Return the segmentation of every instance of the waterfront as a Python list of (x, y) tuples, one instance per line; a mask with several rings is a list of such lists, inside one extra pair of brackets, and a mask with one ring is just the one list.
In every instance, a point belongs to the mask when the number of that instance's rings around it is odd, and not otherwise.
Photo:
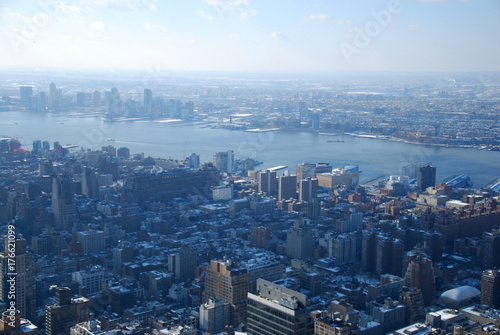
[[(129, 147), (132, 153), (143, 153), (147, 156), (180, 159), (194, 152), (200, 154), (201, 161), (211, 161), (213, 152), (233, 149), (237, 158), (249, 157), (265, 162), (257, 168), (262, 169), (285, 164), (294, 173), (296, 164), (307, 161), (316, 162), (327, 162), (334, 166), (346, 164), (358, 164), (362, 171), (361, 182), (384, 175), (397, 174), (404, 165), (417, 161), (430, 162), (437, 167), (437, 183), (451, 175), (463, 173), (469, 175), (475, 187), (484, 186), (500, 175), (500, 153), (483, 150), (418, 145), (368, 138), (346, 136), (330, 137), (308, 132), (276, 131), (263, 133), (221, 129), (212, 129), (205, 124), (197, 122), (159, 122), (139, 121), (105, 122), (98, 116), (86, 116), (76, 117), (63, 114), (20, 111), (0, 112), (0, 135), (16, 137), (30, 150), (33, 139), (48, 140), (52, 146), (54, 141), (59, 141), (62, 145), (73, 144), (95, 149), (108, 145)], [(333, 138), (345, 142), (327, 142)]]

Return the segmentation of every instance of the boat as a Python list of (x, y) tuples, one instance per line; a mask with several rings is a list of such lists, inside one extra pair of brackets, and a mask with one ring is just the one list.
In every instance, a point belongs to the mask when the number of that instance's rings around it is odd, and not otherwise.
[(110, 142), (114, 142), (116, 140), (112, 138), (107, 138), (106, 141)]

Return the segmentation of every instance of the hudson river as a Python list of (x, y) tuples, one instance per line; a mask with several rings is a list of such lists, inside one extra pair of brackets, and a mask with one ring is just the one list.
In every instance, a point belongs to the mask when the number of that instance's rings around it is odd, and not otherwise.
[[(0, 113), (0, 135), (18, 137), (25, 147), (31, 151), (33, 140), (49, 141), (52, 147), (54, 141), (59, 141), (61, 145), (74, 144), (93, 149), (108, 145), (117, 147), (127, 146), (133, 154), (142, 152), (147, 156), (180, 159), (193, 153), (198, 153), (202, 162), (211, 161), (213, 153), (219, 151), (234, 150), (236, 157), (241, 158), (249, 157), (263, 162), (257, 169), (263, 169), (285, 164), (295, 174), (295, 164), (303, 162), (326, 162), (335, 167), (346, 164), (358, 164), (361, 171), (361, 182), (381, 176), (400, 173), (402, 166), (417, 161), (431, 162), (437, 169), (437, 183), (452, 175), (461, 173), (469, 175), (475, 188), (484, 186), (493, 180), (500, 177), (500, 152), (460, 148), (449, 148), (409, 144), (379, 139), (372, 139), (347, 136), (324, 136), (306, 132), (277, 131), (260, 133), (210, 128), (205, 124), (193, 122), (161, 122), (139, 121), (103, 122), (100, 117), (88, 116), (78, 117), (61, 114), (16, 111)], [(326, 142), (339, 140), (345, 142)]]

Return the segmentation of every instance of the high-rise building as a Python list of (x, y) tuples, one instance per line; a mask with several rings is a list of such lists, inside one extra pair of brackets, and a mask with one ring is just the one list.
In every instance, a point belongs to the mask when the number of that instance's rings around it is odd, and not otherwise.
[(54, 304), (46, 305), (45, 309), (46, 335), (70, 335), (70, 328), (81, 322), (88, 321), (89, 319), (90, 305), (89, 300), (83, 297), (73, 298), (71, 296), (71, 289), (67, 287), (57, 287), (55, 293), (56, 299)]
[(233, 150), (229, 150), (225, 152), (218, 152), (213, 154), (213, 163), (216, 168), (221, 172), (233, 173), (234, 171), (234, 152)]
[(77, 238), (78, 242), (80, 242), (82, 246), (82, 250), (84, 254), (88, 254), (105, 250), (105, 236), (104, 231), (86, 230), (88, 231), (81, 231), (77, 233)]
[(96, 90), (93, 94), (93, 103), (95, 108), (98, 108), (102, 106), (101, 97), (101, 96), (100, 92)]
[(306, 226), (304, 220), (300, 218), (297, 218), (287, 234), (286, 251), (288, 257), (292, 258), (301, 259), (305, 259), (313, 256), (313, 251), (312, 244), (313, 240), (312, 236), (312, 232), (310, 228)]
[(421, 290), (424, 304), (428, 306), (435, 300), (436, 296), (436, 286), (432, 260), (424, 257), (419, 253), (408, 265), (405, 275), (405, 286), (412, 288), (416, 288)]
[(428, 187), (433, 186), (435, 185), (436, 181), (436, 167), (434, 167), (430, 165), (427, 165), (419, 167), (418, 171), (417, 182), (418, 189), (421, 191), (425, 191)]
[(303, 294), (267, 281), (258, 278), (257, 285), (257, 294), (248, 293), (248, 312), (247, 333), (250, 335), (272, 335), (276, 334), (299, 335), (305, 335), (314, 334), (314, 325), (309, 313), (307, 313), (307, 297)]
[(497, 228), (492, 230), (491, 232), (484, 232), (483, 235), (482, 258), (482, 263), (483, 269), (500, 268), (500, 229)]
[(55, 83), (51, 82), (49, 86), (49, 107), (52, 109), (56, 109), (55, 103), (57, 99), (57, 92)]
[(258, 173), (258, 177), (259, 193), (266, 193), (268, 196), (277, 194), (278, 190), (278, 185), (275, 171), (265, 170), (267, 171), (262, 171)]
[(291, 198), (296, 198), (297, 190), (297, 176), (293, 175), (287, 175), (283, 176), (278, 177), (278, 200), (287, 200)]
[(219, 333), (224, 331), (226, 325), (230, 325), (230, 304), (222, 300), (214, 299), (209, 299), (209, 301), (201, 305), (199, 309), (199, 322), (200, 326), (199, 329), (207, 334), (214, 334)]
[(387, 273), (395, 275), (401, 275), (402, 272), (403, 256), (404, 251), (402, 242), (398, 239), (394, 239), (384, 236), (378, 236), (376, 239), (375, 260), (376, 272), (379, 275)]
[(314, 178), (307, 177), (306, 179), (303, 179), (299, 181), (299, 200), (305, 202), (312, 202), (312, 200), (317, 198), (318, 188), (318, 179)]
[(188, 166), (191, 168), (199, 168), (200, 164), (200, 158), (199, 154), (193, 153), (188, 157)]
[(316, 176), (316, 164), (314, 163), (301, 163), (296, 166), (296, 173), (298, 183), (299, 181), (308, 177), (315, 178)]
[(195, 276), (195, 271), (197, 264), (196, 258), (196, 254), (191, 251), (189, 247), (185, 246), (178, 252), (170, 255), (168, 255), (168, 270), (176, 275), (174, 276), (178, 282), (184, 282), (188, 280), (193, 280)]
[(26, 87), (22, 86), (24, 87), (20, 87), (20, 94), (21, 102), (22, 106), (26, 108), (27, 109), (31, 109), (31, 104), (30, 100), (32, 95), (33, 95), (33, 88), (31, 87)]
[(52, 211), (54, 215), (55, 227), (61, 229), (69, 231), (71, 227), (77, 220), (76, 206), (75, 203), (72, 182), (68, 175), (60, 175), (53, 178), (52, 191)]
[[(35, 315), (36, 301), (35, 282), (34, 271), (32, 265), (32, 254), (27, 252), (27, 241), (23, 238), (17, 237), (14, 239), (5, 238), (5, 247), (4, 251), (0, 256), (0, 299), (9, 306), (10, 302), (14, 302), (16, 309), (20, 311), (20, 317), (34, 320)], [(14, 291), (14, 297), (12, 297), (12, 291)], [(14, 277), (14, 281), (10, 280)]]
[(97, 181), (96, 173), (92, 168), (88, 167), (84, 167), (83, 171), (82, 182), (82, 194), (86, 196), (87, 198), (91, 199), (95, 199), (99, 197), (99, 187)]
[(85, 107), (85, 93), (83, 92), (78, 92), (76, 93), (77, 107), (81, 108), (84, 107)]
[(130, 156), (130, 152), (129, 148), (125, 147), (121, 147), (117, 149), (117, 157), (124, 159), (128, 159)]
[(481, 304), (487, 305), (494, 308), (500, 308), (500, 274), (496, 268), (492, 270), (485, 270), (483, 273), (481, 283)]
[(152, 91), (149, 89), (144, 89), (143, 106), (145, 114), (151, 114), (152, 110), (152, 100), (153, 102)]
[(252, 290), (252, 284), (249, 273), (245, 268), (241, 268), (230, 260), (212, 260), (211, 265), (206, 274), (205, 283), (205, 289), (203, 293), (203, 301), (206, 302), (210, 299), (218, 299), (230, 304), (231, 310), (231, 326), (236, 327), (246, 323), (247, 309), (247, 293)]
[(410, 324), (425, 320), (425, 312), (422, 294), (421, 289), (404, 287), (400, 295), (399, 302), (406, 306), (406, 324)]
[(37, 110), (41, 112), (46, 111), (48, 106), (48, 101), (46, 93), (42, 91), (43, 92), (39, 92), (37, 98)]

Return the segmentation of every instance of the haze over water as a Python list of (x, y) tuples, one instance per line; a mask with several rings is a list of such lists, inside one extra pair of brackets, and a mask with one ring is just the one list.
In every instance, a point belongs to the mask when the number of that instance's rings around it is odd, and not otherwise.
[[(194, 152), (200, 154), (201, 161), (212, 161), (213, 153), (219, 151), (234, 150), (236, 157), (241, 158), (249, 157), (263, 162), (257, 169), (263, 169), (285, 164), (295, 174), (295, 164), (303, 162), (326, 162), (335, 167), (346, 164), (358, 164), (362, 171), (361, 182), (385, 175), (400, 173), (402, 166), (417, 161), (431, 162), (437, 169), (437, 183), (452, 175), (464, 173), (470, 176), (474, 187), (478, 188), (484, 186), (499, 176), (500, 152), (472, 149), (439, 147), (409, 144), (384, 140), (352, 137), (348, 136), (323, 136), (308, 132), (281, 131), (261, 133), (209, 128), (206, 124), (195, 122), (178, 122), (164, 123), (144, 121), (105, 122), (99, 117), (71, 117), (63, 114), (18, 111), (0, 113), (0, 135), (18, 137), (25, 147), (31, 149), (32, 142), (37, 139), (49, 141), (52, 147), (54, 141), (59, 141), (62, 145), (71, 144), (82, 145), (86, 148), (99, 149), (103, 146), (111, 145), (117, 148), (127, 146), (133, 154), (142, 152), (147, 156), (180, 159)], [(340, 140), (345, 141), (329, 143), (328, 140)]]

